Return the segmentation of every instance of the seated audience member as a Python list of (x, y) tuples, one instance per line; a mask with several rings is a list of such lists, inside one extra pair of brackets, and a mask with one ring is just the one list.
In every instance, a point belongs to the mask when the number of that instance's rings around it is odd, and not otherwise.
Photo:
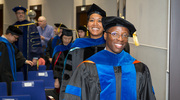
[(106, 39), (106, 46), (105, 50), (100, 51), (81, 63), (76, 69), (72, 76), (70, 81), (67, 86), (65, 92), (65, 96), (64, 100), (156, 100), (151, 80), (151, 77), (150, 72), (147, 66), (143, 63), (139, 61), (138, 61), (134, 58), (128, 53), (123, 50), (126, 45), (127, 45), (128, 41), (128, 36), (132, 36), (133, 34), (136, 30), (133, 24), (121, 18), (111, 16), (113, 17), (106, 17), (102, 19), (102, 23), (105, 31), (104, 36), (105, 41)]
[(16, 47), (14, 43), (16, 41), (17, 41), (20, 35), (24, 35), (23, 34), (18, 28), (13, 26), (14, 25), (10, 25), (7, 29), (5, 34), (3, 34), (0, 38), (0, 82), (6, 82), (7, 84), (8, 95), (11, 95), (11, 83), (12, 81), (16, 81), (17, 77), (16, 76), (17, 69), (21, 68), (25, 64), (30, 64), (28, 65), (33, 66), (33, 62), (29, 60), (26, 60), (26, 59), (23, 55)]

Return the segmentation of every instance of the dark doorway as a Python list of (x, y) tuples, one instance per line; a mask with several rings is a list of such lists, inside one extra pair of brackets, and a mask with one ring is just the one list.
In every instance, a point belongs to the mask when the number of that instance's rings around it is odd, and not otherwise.
[[(30, 8), (30, 10), (34, 10), (36, 13), (36, 17), (33, 19), (37, 22), (40, 15), (41, 17), (42, 14), (42, 5), (31, 5)], [(38, 25), (39, 24), (37, 24), (37, 25)]]
[(88, 9), (92, 6), (90, 5), (85, 5), (83, 6), (77, 6), (76, 9), (76, 29), (80, 26), (84, 26), (85, 25), (86, 27), (87, 23), (87, 13)]
[(0, 37), (3, 33), (3, 4), (0, 4)]

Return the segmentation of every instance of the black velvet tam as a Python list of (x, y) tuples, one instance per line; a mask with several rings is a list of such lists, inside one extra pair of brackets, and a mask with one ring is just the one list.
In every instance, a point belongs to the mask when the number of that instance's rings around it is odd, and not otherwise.
[(80, 26), (79, 25), (78, 30), (83, 30), (85, 33), (87, 31), (86, 27), (82, 26)]
[(64, 24), (60, 23), (56, 23), (54, 25), (57, 27), (61, 27), (59, 28), (63, 27), (61, 28), (67, 28)]
[(64, 29), (63, 28), (62, 35), (68, 36), (72, 36), (73, 32), (72, 34), (72, 30)]
[(121, 26), (126, 27), (129, 31), (131, 33), (129, 33), (132, 38), (133, 33), (137, 30), (136, 29), (133, 24), (126, 20), (119, 17), (111, 16), (107, 17), (102, 18), (102, 22), (104, 30), (106, 31), (110, 28), (114, 26)]
[(7, 28), (6, 33), (11, 33), (13, 35), (19, 35), (17, 36), (23, 35), (22, 31), (13, 25), (11, 25)]
[(95, 4), (93, 4), (89, 9), (87, 13), (88, 17), (89, 16), (94, 13), (96, 13), (102, 16), (102, 17), (106, 17), (106, 12), (98, 6)]
[(14, 7), (12, 10), (15, 12), (18, 10), (24, 10), (22, 11), (27, 12), (27, 9), (26, 8), (21, 6), (16, 6), (18, 7)]

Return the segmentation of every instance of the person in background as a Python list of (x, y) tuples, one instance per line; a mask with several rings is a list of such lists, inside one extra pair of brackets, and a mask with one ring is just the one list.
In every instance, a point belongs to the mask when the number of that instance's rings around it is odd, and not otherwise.
[(15, 13), (17, 20), (13, 25), (19, 28), (23, 33), (23, 35), (21, 35), (16, 43), (15, 43), (17, 47), (23, 54), (26, 59), (33, 61), (34, 65), (33, 67), (28, 66), (28, 69), (25, 65), (22, 70), (23, 70), (25, 78), (26, 81), (27, 79), (27, 72), (28, 70), (30, 71), (37, 70), (37, 62), (39, 58), (40, 58), (43, 53), (42, 52), (42, 48), (40, 36), (36, 26), (34, 23), (32, 23), (25, 19), (25, 13), (27, 12), (26, 8), (25, 8), (21, 6), (16, 6), (18, 7), (14, 7), (13, 10)]
[(83, 38), (86, 37), (86, 33), (87, 31), (86, 27), (82, 26), (79, 26), (77, 30), (78, 32), (79, 38)]
[(113, 16), (109, 17), (106, 17), (102, 19), (102, 23), (105, 31), (104, 36), (105, 41), (106, 39), (106, 46), (105, 50), (100, 51), (81, 63), (74, 72), (72, 77), (66, 88), (65, 95), (65, 100), (156, 100), (155, 96), (154, 91), (152, 86), (151, 77), (148, 67), (143, 63), (139, 61), (138, 61), (134, 58), (128, 53), (123, 50), (126, 45), (127, 45), (128, 41), (128, 36), (132, 36), (133, 34), (136, 30), (133, 24), (121, 18)]
[[(88, 58), (99, 51), (103, 50), (105, 46), (105, 41), (103, 35), (103, 29), (102, 22), (102, 18), (106, 16), (106, 12), (98, 6), (95, 4), (93, 4), (90, 8), (87, 13), (88, 17), (88, 21), (87, 26), (89, 30), (90, 36), (90, 38), (79, 38), (75, 40), (71, 47), (71, 49), (67, 55), (67, 56), (64, 63), (64, 67), (62, 77), (63, 77), (62, 80), (60, 90), (60, 94), (59, 99), (62, 100), (64, 97), (64, 95), (67, 83), (68, 83), (73, 73), (73, 72), (80, 63), (84, 60)], [(63, 66), (63, 65), (60, 66), (62, 66), (61, 69)]]
[(58, 100), (59, 96), (59, 91), (61, 83), (62, 77), (63, 67), (62, 65), (64, 64), (64, 60), (69, 51), (72, 44), (73, 34), (72, 30), (67, 29), (63, 29), (61, 38), (62, 42), (58, 45), (55, 48), (52, 56), (53, 58), (52, 62), (54, 77), (55, 81), (54, 86), (55, 86), (55, 90), (54, 91), (50, 91), (46, 94), (49, 95), (53, 96), (56, 100)]
[(38, 24), (39, 26), (37, 28), (40, 35), (42, 47), (43, 47), (43, 50), (44, 52), (47, 46), (48, 41), (53, 37), (54, 37), (54, 34), (53, 27), (47, 24), (47, 21), (45, 17), (44, 16), (40, 16), (38, 19)]
[(55, 28), (54, 26), (54, 31), (55, 37), (52, 38), (48, 41), (47, 46), (45, 53), (45, 58), (47, 69), (52, 69), (51, 62), (52, 64), (52, 57), (53, 51), (55, 47), (56, 46), (60, 44), (62, 42), (61, 37), (63, 29), (63, 28), (67, 28), (64, 24), (60, 23), (56, 23), (54, 24)]
[(7, 84), (8, 95), (11, 95), (11, 82), (17, 80), (16, 73), (17, 69), (23, 67), (24, 64), (30, 64), (28, 65), (33, 66), (33, 62), (29, 60), (26, 60), (23, 55), (16, 47), (14, 43), (16, 41), (17, 41), (20, 35), (23, 35), (23, 33), (17, 28), (12, 25), (10, 25), (7, 29), (5, 34), (3, 34), (0, 38), (0, 82), (6, 82)]

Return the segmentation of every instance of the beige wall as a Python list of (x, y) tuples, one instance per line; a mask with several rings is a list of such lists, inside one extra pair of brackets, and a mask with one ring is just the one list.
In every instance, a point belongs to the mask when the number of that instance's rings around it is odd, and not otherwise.
[[(148, 66), (150, 70), (154, 88), (156, 93), (157, 100), (165, 100), (166, 88), (166, 77), (167, 57), (167, 53), (168, 47), (167, 49), (168, 27), (168, 0), (127, 0), (126, 6), (127, 6), (126, 18), (135, 25), (137, 29), (137, 33), (140, 44), (140, 46), (136, 48), (133, 44), (129, 45), (131, 46), (131, 55), (143, 62)], [(129, 39), (130, 43), (133, 43), (132, 39)]]
[(0, 4), (4, 4), (4, 0), (0, 0)]
[(73, 10), (74, 12), (73, 7), (73, 0), (28, 0), (28, 8), (31, 5), (37, 5), (41, 4), (42, 6), (42, 15), (46, 17), (47, 21), (47, 23), (53, 26), (54, 26), (54, 23), (63, 23), (69, 28), (73, 28)]

